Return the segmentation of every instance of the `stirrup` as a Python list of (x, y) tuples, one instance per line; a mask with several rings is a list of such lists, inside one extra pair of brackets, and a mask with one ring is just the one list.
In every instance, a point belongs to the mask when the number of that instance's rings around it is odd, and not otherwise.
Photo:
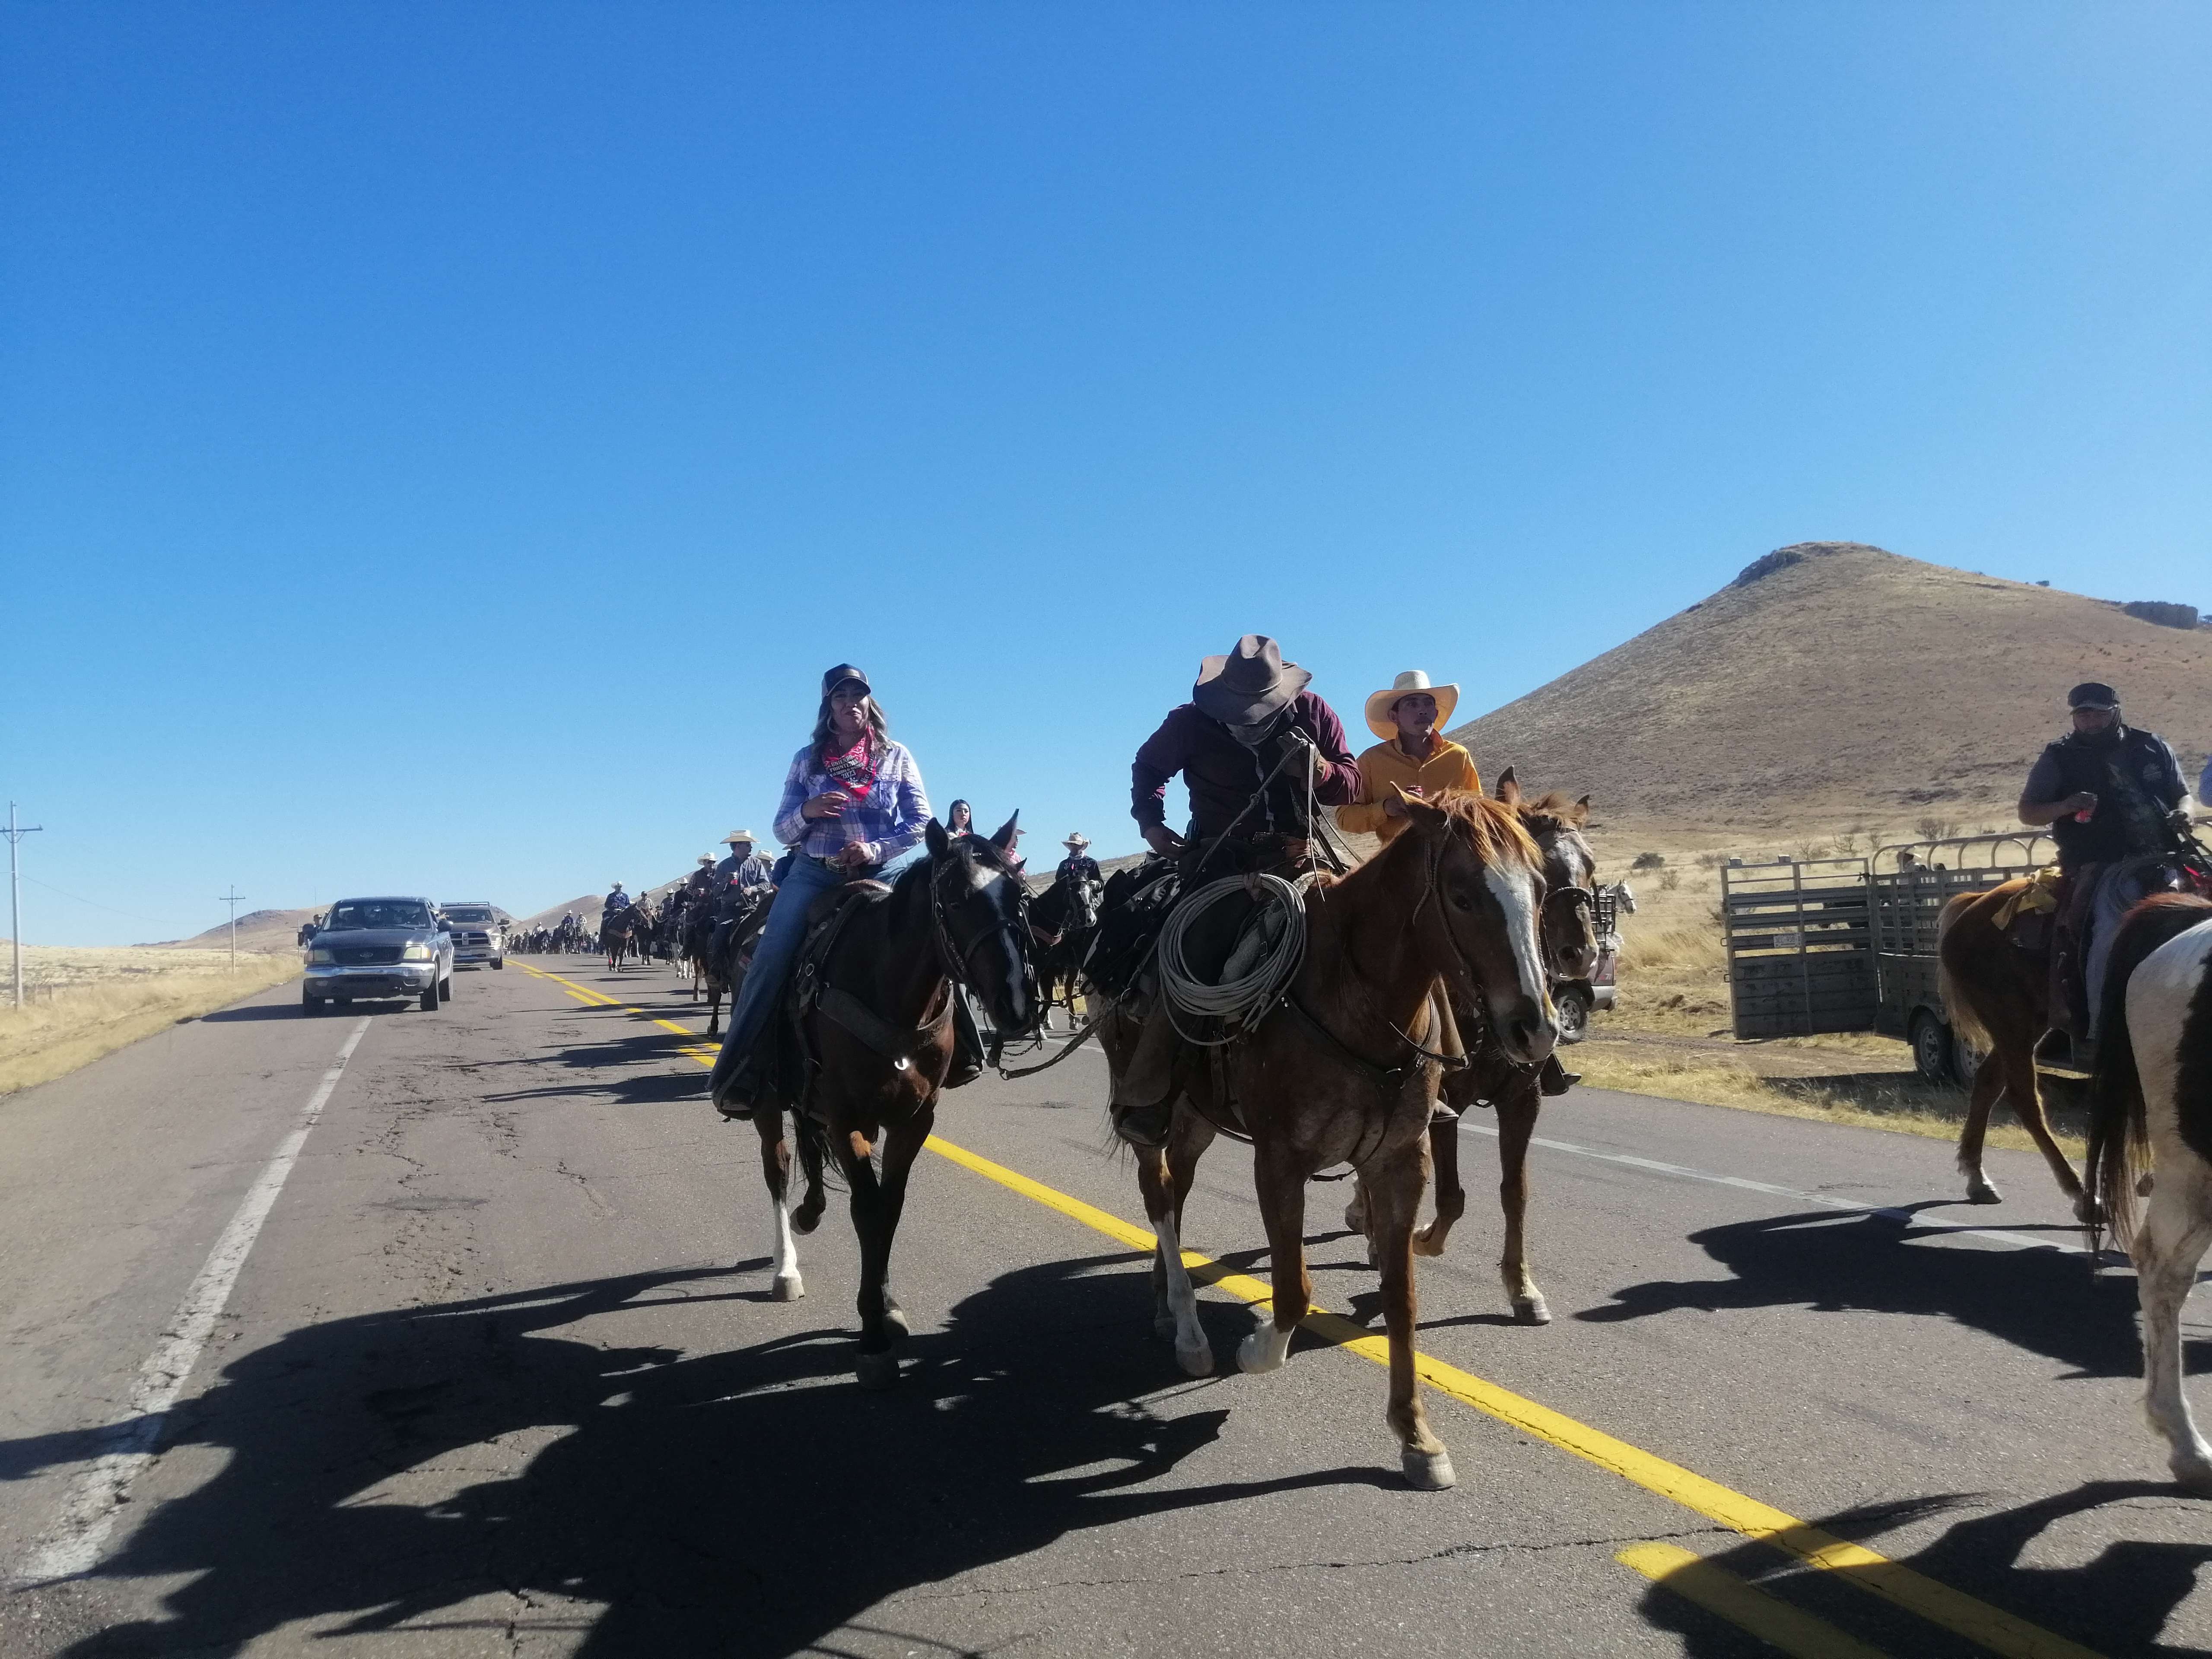
[(1540, 1071), (1540, 1092), (1542, 1097), (1555, 1097), (1566, 1095), (1573, 1085), (1582, 1081), (1582, 1073), (1565, 1070), (1555, 1055), (1547, 1056)]
[(2087, 1081), (2093, 1077), (2095, 1054), (2094, 1045), (2085, 1038), (2077, 1038), (2062, 1027), (2052, 1026), (2039, 1037), (2033, 1052), (2033, 1065), (2039, 1073)]

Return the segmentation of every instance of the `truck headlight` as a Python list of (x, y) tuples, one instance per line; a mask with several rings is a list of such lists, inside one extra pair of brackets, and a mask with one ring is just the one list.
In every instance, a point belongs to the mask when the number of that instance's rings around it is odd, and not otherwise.
[(311, 947), (307, 953), (307, 962), (311, 964), (330, 965), (335, 963), (335, 956), (331, 949), (324, 947)]
[(404, 947), (402, 960), (412, 962), (426, 962), (434, 959), (434, 947), (425, 944), (410, 944)]

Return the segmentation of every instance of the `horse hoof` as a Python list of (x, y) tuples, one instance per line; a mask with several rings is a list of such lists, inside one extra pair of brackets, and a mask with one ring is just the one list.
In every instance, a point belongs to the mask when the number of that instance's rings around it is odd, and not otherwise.
[(875, 1391), (888, 1389), (896, 1383), (899, 1375), (899, 1363), (896, 1355), (889, 1351), (878, 1352), (862, 1352), (857, 1359), (855, 1370), (856, 1381), (862, 1389)]
[(1540, 1326), (1551, 1323), (1552, 1316), (1547, 1301), (1540, 1293), (1524, 1297), (1513, 1298), (1513, 1312), (1516, 1322), (1524, 1325)]
[(1178, 1345), (1176, 1350), (1177, 1363), (1185, 1374), (1194, 1378), (1204, 1377), (1212, 1374), (1215, 1368), (1215, 1357), (1210, 1344), (1202, 1344), (1195, 1347), (1187, 1349)]
[(1966, 1196), (1966, 1202), (1978, 1205), (1994, 1205), (2003, 1201), (2001, 1192), (1984, 1180), (1978, 1180), (1970, 1184)]
[(2177, 1454), (2170, 1459), (2169, 1467), (2177, 1482), (2192, 1494), (2202, 1497), (2212, 1497), (2212, 1463), (2187, 1454)]
[(1426, 1257), (1440, 1257), (1444, 1252), (1444, 1241), (1434, 1236), (1434, 1228), (1425, 1228), (1413, 1235), (1411, 1247), (1414, 1255)]
[(1239, 1370), (1249, 1375), (1265, 1374), (1279, 1368), (1283, 1362), (1276, 1354), (1272, 1326), (1264, 1325), (1245, 1339), (1237, 1348), (1237, 1356)]
[(909, 1323), (902, 1310), (894, 1303), (886, 1306), (883, 1316), (883, 1322), (888, 1334), (894, 1341), (905, 1340), (911, 1334)]
[(802, 1276), (796, 1271), (788, 1273), (776, 1275), (772, 1281), (772, 1298), (778, 1302), (791, 1302), (803, 1297), (805, 1291)]
[(1452, 1488), (1456, 1483), (1456, 1475), (1447, 1450), (1440, 1449), (1431, 1454), (1404, 1447), (1401, 1450), (1401, 1468), (1408, 1483), (1419, 1491), (1439, 1491)]
[(792, 1224), (794, 1233), (802, 1236), (810, 1235), (819, 1224), (822, 1212), (818, 1208), (811, 1211), (803, 1207), (793, 1214)]

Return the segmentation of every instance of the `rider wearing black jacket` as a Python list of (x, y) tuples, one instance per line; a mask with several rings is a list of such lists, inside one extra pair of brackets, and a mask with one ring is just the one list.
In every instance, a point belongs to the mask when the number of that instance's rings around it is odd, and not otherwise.
[(2068, 890), (2052, 955), (2051, 1030), (2038, 1047), (2039, 1060), (2071, 1063), (2069, 1069), (2086, 1070), (2093, 1056), (2088, 1045), (2096, 1036), (2105, 969), (2117, 927), (2130, 908), (2155, 889), (2160, 865), (2174, 853), (2188, 824), (2188, 789), (2173, 750), (2157, 734), (2124, 724), (2118, 692), (2101, 682), (2075, 685), (2068, 696), (2073, 731), (2047, 745), (2032, 769), (2017, 806), (2022, 823), (2049, 830), (2056, 842)]

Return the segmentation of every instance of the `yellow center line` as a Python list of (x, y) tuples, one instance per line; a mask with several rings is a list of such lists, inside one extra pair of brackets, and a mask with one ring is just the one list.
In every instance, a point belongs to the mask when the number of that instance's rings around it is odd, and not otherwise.
[(1623, 1550), (1614, 1558), (1668, 1590), (1727, 1620), (1795, 1659), (1887, 1659), (1880, 1650), (1862, 1643), (1820, 1619), (1747, 1583), (1691, 1551), (1664, 1542), (1650, 1542)]
[[(1753, 1540), (1766, 1544), (2009, 1659), (2100, 1659), (2094, 1651), (1661, 1457), (1417, 1350), (1416, 1374), (1431, 1388)], [(926, 1146), (946, 1159), (1138, 1251), (1150, 1254), (1158, 1248), (1154, 1233), (933, 1134)], [(1316, 1306), (1301, 1326), (1330, 1343), (1388, 1367), (1388, 1338)], [(1182, 1256), (1194, 1275), (1253, 1304), (1269, 1304), (1273, 1292), (1267, 1284), (1186, 1249)], [(544, 978), (583, 991), (561, 976), (520, 965)], [(657, 1018), (653, 1022), (694, 1036), (697, 1033)], [(644, 1011), (600, 999), (652, 1020)]]

